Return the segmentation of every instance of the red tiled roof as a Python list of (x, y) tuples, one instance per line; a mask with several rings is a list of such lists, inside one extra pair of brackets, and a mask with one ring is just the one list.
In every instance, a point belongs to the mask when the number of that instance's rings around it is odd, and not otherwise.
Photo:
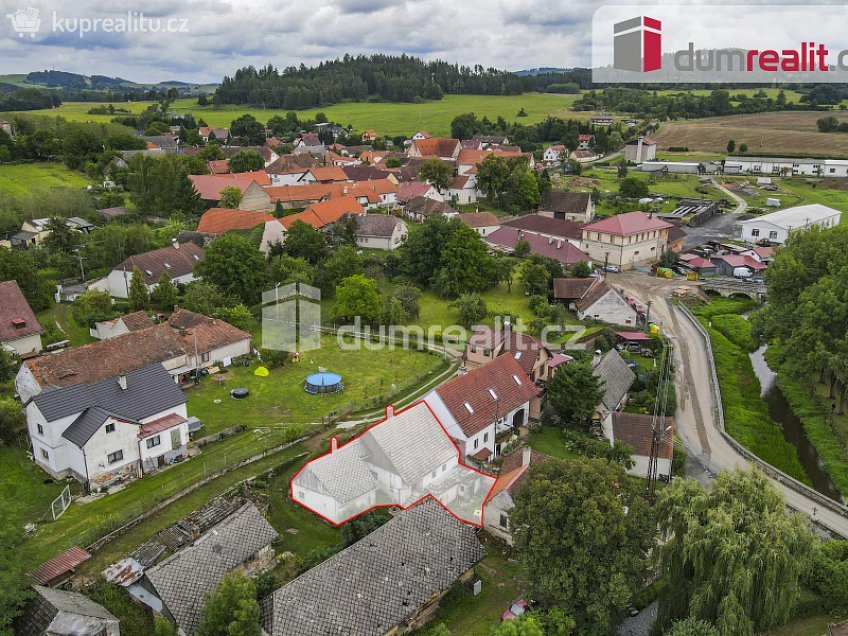
[[(538, 389), (512, 355), (501, 355), (493, 361), (451, 380), (437, 388), (436, 392), (453, 416), (459, 426), (467, 437), (471, 436), (490, 425), (498, 418), (527, 402), (538, 394)], [(490, 395), (490, 389), (497, 395), (497, 401)], [(466, 408), (466, 403), (470, 406), (473, 413)]]
[(151, 436), (179, 425), (188, 421), (187, 419), (176, 413), (172, 413), (141, 425), (138, 439), (144, 439)]
[(202, 215), (197, 228), (198, 232), (217, 235), (222, 235), (229, 231), (249, 229), (275, 219), (272, 215), (262, 212), (246, 211), (223, 208), (211, 208)]
[[(612, 416), (613, 439), (634, 448), (634, 454), (640, 456), (651, 456), (653, 415), (613, 411)], [(664, 417), (659, 424), (663, 430), (670, 425), (673, 429), (662, 434), (659, 447), (659, 457), (669, 459), (673, 457), (673, 432), (674, 420), (670, 417)]]
[(487, 211), (482, 212), (463, 213), (458, 216), (459, 220), (466, 225), (472, 228), (499, 226), (500, 222), (496, 216), (492, 213)]
[(345, 214), (365, 214), (364, 209), (354, 196), (346, 196), (332, 199), (311, 205), (302, 212), (279, 219), (280, 223), (287, 229), (296, 221), (300, 220), (315, 228), (319, 229), (336, 222)]
[(714, 266), (716, 265), (709, 260), (695, 256), (696, 257), (691, 258), (686, 261), (688, 265), (697, 269), (708, 268), (716, 267)]
[(429, 184), (416, 181), (407, 181), (400, 184), (396, 197), (399, 202), (407, 202), (419, 196), (423, 196), (432, 186)]
[(541, 255), (558, 261), (568, 266), (578, 262), (588, 262), (591, 258), (585, 253), (565, 239), (550, 239), (543, 235), (503, 225), (498, 229), (483, 239), (493, 246), (500, 246), (510, 249), (514, 248), (520, 238), (528, 242), (532, 253)]
[(458, 140), (447, 138), (427, 138), (420, 140), (414, 140), (413, 143), (417, 148), (421, 155), (425, 157), (431, 156), (438, 157), (450, 157), (454, 156), (460, 143)]
[(72, 573), (77, 566), (91, 558), (91, 555), (80, 547), (74, 546), (40, 565), (30, 576), (37, 584), (46, 585), (58, 578), (68, 574)]
[(555, 278), (553, 281), (554, 298), (564, 300), (575, 300), (581, 298), (586, 292), (597, 280), (594, 276), (585, 278)]
[(522, 155), (526, 153), (510, 149), (497, 148), (488, 150), (466, 149), (462, 149), (459, 153), (456, 159), (457, 165), (476, 165), (484, 161), (486, 157), (493, 154), (498, 157), (510, 158)]
[(273, 162), (266, 168), (266, 172), (270, 174), (279, 174), (302, 173), (308, 171), (309, 169), (319, 165), (319, 161), (311, 155), (307, 153), (293, 155), (295, 154), (283, 155)]
[(579, 240), (582, 235), (581, 231), (582, 225), (571, 221), (546, 216), (538, 214), (532, 214), (514, 218), (504, 222), (503, 225), (533, 232), (570, 239)]
[(303, 185), (291, 185), (267, 187), (265, 189), (271, 199), (271, 203), (282, 202), (319, 201), (336, 195), (341, 192), (344, 185), (339, 183), (325, 184), (311, 183)]
[(713, 261), (718, 260), (724, 261), (729, 266), (734, 267), (746, 267), (758, 271), (767, 269), (766, 265), (749, 256), (727, 254), (725, 255), (719, 255), (711, 257)]
[(321, 166), (312, 168), (309, 171), (316, 181), (347, 181), (348, 177), (342, 168), (337, 166)]
[(258, 170), (260, 171), (255, 171), (239, 173), (232, 173), (224, 176), (232, 179), (254, 181), (261, 186), (271, 186), (271, 180), (269, 174), (264, 170)]
[(208, 201), (216, 201), (220, 200), (220, 195), (223, 189), (227, 187), (237, 187), (243, 195), (254, 181), (245, 179), (235, 178), (231, 175), (188, 175), (201, 199)]
[(632, 211), (603, 219), (587, 225), (583, 227), (583, 232), (592, 231), (623, 236), (631, 235), (653, 230), (669, 229), (673, 225), (658, 218), (652, 218), (640, 211)]
[(42, 333), (43, 329), (15, 280), (0, 282), (0, 343)]
[(228, 174), (230, 170), (228, 162), (225, 158), (224, 160), (213, 160), (208, 162), (209, 167), (211, 174)]
[(140, 331), (155, 326), (155, 324), (147, 315), (144, 311), (137, 311), (121, 316), (120, 318), (129, 331)]

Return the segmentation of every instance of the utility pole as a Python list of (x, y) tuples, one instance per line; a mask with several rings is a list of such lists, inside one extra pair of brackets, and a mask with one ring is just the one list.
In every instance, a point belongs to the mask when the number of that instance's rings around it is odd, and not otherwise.
[(665, 426), (669, 385), (673, 374), (672, 366), (673, 348), (669, 341), (663, 349), (663, 359), (659, 378), (657, 384), (657, 393), (651, 427), (652, 431), (652, 438), (648, 469), (646, 477), (646, 486), (645, 497), (652, 502), (656, 500), (656, 485), (658, 478), (658, 465), (660, 445), (664, 440), (665, 436), (672, 430), (672, 426)]
[(654, 301), (651, 300), (647, 300), (647, 307), (645, 323), (645, 332), (648, 333), (650, 329), (649, 324), (650, 326), (650, 317), (651, 307)]

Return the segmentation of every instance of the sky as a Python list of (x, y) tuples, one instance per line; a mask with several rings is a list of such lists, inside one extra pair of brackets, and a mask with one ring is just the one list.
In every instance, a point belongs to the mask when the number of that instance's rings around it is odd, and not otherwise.
[[(590, 64), (591, 15), (599, 3), (540, 0), (250, 0), (48, 0), (0, 0), (0, 75), (49, 69), (120, 77), (141, 83), (176, 80), (198, 83), (216, 82), (243, 66), (316, 64), (323, 60), (359, 53), (411, 54), (419, 57), (512, 70), (544, 66), (567, 67)], [(79, 20), (113, 19), (126, 21), (128, 12), (143, 13), (146, 18), (158, 19), (160, 27), (174, 32), (121, 32), (117, 22), (108, 28), (114, 32), (92, 31), (81, 34)], [(16, 33), (10, 16), (29, 8), (37, 9), (40, 26), (37, 34)], [(34, 15), (14, 17), (19, 22)]]

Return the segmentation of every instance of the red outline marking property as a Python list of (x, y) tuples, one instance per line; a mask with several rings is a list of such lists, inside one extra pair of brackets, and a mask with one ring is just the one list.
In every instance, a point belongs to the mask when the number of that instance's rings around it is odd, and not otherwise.
[(479, 524), (460, 517), (447, 505), (442, 502), (433, 493), (428, 493), (409, 504), (405, 506), (398, 503), (378, 504), (372, 506), (339, 522), (334, 521), (297, 499), (294, 494), (294, 481), (308, 465), (332, 455), (333, 450), (307, 462), (290, 478), (289, 487), (289, 494), (292, 501), (320, 517), (333, 526), (340, 526), (375, 509), (382, 508), (400, 508), (405, 511), (430, 497), (460, 522), (482, 528), (484, 524), (485, 506), (491, 496), (497, 482), (497, 478), (466, 464), (462, 460), (461, 451), (440, 420), (426, 401), (421, 400), (396, 413), (393, 405), (386, 406), (386, 418), (368, 427), (359, 434), (340, 447), (335, 436), (331, 437), (331, 449), (339, 450), (355, 442), (366, 433), (372, 429), (422, 404), (426, 407), (456, 451), (458, 459), (458, 465), (493, 481), (482, 502)]

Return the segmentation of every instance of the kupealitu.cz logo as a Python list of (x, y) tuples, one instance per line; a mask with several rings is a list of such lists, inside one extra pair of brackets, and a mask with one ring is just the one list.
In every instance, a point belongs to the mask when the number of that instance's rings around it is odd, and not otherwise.
[[(54, 11), (50, 15), (51, 19), (46, 28), (55, 33), (68, 33), (77, 35), (82, 38), (91, 33), (131, 33), (154, 34), (189, 33), (188, 18), (175, 17), (163, 18), (146, 16), (143, 12), (127, 11), (126, 13), (100, 17), (65, 17)], [(41, 29), (41, 20), (38, 8), (28, 7), (5, 15), (11, 22), (13, 30), (20, 39), (27, 35), (34, 39)]]

